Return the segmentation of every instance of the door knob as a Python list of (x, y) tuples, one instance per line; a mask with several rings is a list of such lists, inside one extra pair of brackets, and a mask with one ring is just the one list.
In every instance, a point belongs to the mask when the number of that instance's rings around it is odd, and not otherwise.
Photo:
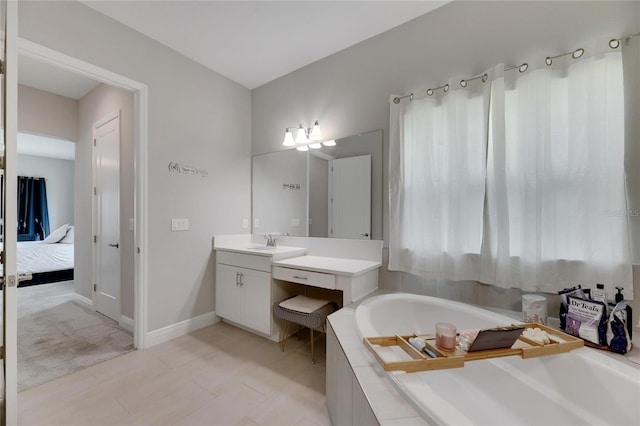
[(111, 244), (112, 243), (108, 244), (110, 247), (119, 248), (119, 243)]

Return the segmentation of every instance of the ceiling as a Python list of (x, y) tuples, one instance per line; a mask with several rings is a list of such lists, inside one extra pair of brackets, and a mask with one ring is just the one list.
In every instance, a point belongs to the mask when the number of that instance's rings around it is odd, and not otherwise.
[(18, 59), (18, 80), (19, 84), (31, 87), (72, 99), (79, 100), (99, 84), (96, 80), (89, 79), (55, 66), (47, 64), (27, 56), (20, 55)]
[(75, 160), (75, 143), (69, 141), (30, 134), (18, 132), (17, 149), (18, 154), (32, 155), (36, 156), (60, 159), (71, 160)]
[(104, 1), (84, 0), (84, 4), (136, 30), (250, 89), (258, 87), (268, 82), (438, 8), (449, 1), (219, 1), (160, 0), (150, 1)]
[[(267, 1), (160, 0), (144, 1), (104, 1), (86, 0), (80, 2), (108, 16), (251, 89), (258, 87), (268, 82), (440, 7), (449, 1)], [(79, 100), (100, 83), (27, 56), (19, 55), (19, 83), (73, 99)]]

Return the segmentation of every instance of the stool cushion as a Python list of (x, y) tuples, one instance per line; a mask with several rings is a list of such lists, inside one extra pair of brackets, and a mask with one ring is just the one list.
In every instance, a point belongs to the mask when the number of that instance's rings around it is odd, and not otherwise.
[(310, 298), (303, 295), (299, 295), (280, 302), (279, 306), (283, 308), (291, 311), (295, 311), (308, 314), (313, 312), (319, 309), (330, 302), (325, 300)]
[(338, 307), (336, 303), (332, 302), (324, 301), (324, 304), (314, 311), (309, 313), (302, 312), (285, 308), (281, 306), (285, 301), (273, 304), (273, 312), (276, 317), (302, 325), (302, 326), (317, 329), (322, 327), (326, 320), (327, 316), (336, 311)]

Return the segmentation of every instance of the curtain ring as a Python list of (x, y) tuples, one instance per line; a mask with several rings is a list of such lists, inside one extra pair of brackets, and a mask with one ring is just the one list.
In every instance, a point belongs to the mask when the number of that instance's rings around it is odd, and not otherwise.
[(467, 87), (467, 81), (463, 79), (464, 80), (460, 80), (459, 85), (460, 83), (460, 86), (464, 88), (465, 87)]
[(488, 80), (488, 75), (485, 73), (482, 77), (481, 81), (484, 83), (485, 82)]
[(580, 49), (576, 49), (572, 54), (572, 58), (574, 59), (578, 59), (583, 56), (584, 52), (584, 49), (582, 48), (578, 48)]
[(545, 62), (547, 66), (551, 66), (553, 62), (552, 58), (550, 57), (546, 57), (545, 60)]
[(446, 84), (443, 89), (445, 93), (448, 92), (449, 88), (449, 84)]
[(524, 63), (518, 67), (518, 69), (520, 73), (524, 73), (528, 68), (528, 63)]
[(612, 39), (609, 41), (609, 45), (611, 49), (617, 49), (620, 45), (620, 40), (618, 39)]
[(434, 92), (433, 89), (430, 88), (426, 90), (426, 94), (429, 96), (432, 96)]

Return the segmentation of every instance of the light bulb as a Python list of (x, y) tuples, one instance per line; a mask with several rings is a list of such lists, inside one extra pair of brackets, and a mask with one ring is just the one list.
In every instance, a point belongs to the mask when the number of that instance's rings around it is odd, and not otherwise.
[(335, 140), (328, 140), (321, 143), (324, 145), (327, 146), (336, 146), (336, 144)]
[(307, 145), (312, 149), (318, 149), (322, 148), (322, 147), (321, 143), (317, 142), (318, 143), (314, 143)]
[(310, 140), (321, 140), (323, 139), (322, 135), (318, 121), (315, 121), (315, 122), (311, 130), (309, 137)]
[(295, 146), (295, 142), (293, 138), (292, 132), (287, 129), (285, 134), (284, 139), (282, 144), (285, 146)]
[(309, 149), (310, 148), (306, 145), (301, 145), (296, 147), (296, 150), (301, 151), (308, 151)]
[(299, 126), (295, 140), (296, 144), (306, 144), (308, 141), (306, 133), (306, 131), (301, 125)]

